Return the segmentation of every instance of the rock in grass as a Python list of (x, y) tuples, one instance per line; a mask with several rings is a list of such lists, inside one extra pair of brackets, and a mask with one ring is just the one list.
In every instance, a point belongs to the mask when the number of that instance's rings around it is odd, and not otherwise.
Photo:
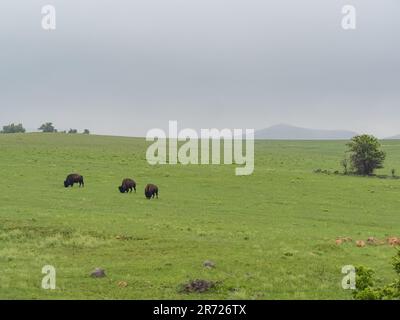
[(200, 279), (196, 279), (196, 280), (189, 281), (188, 283), (183, 285), (183, 291), (187, 293), (201, 293), (205, 292), (209, 290), (215, 286), (215, 283), (210, 281)]
[(105, 271), (105, 270), (100, 268), (96, 268), (95, 270), (91, 272), (90, 276), (94, 278), (101, 278), (106, 276)]
[(365, 247), (365, 242), (362, 240), (357, 240), (356, 242), (356, 246), (359, 247)]
[(348, 237), (338, 237), (337, 239), (336, 237), (335, 243), (338, 245), (340, 245), (347, 242), (351, 242), (353, 241), (352, 238)]
[(399, 245), (400, 245), (400, 238), (394, 237), (389, 237), (387, 240), (388, 244), (392, 246)]
[(210, 260), (206, 260), (205, 262), (204, 260), (203, 266), (207, 268), (215, 268), (215, 262), (214, 262)]

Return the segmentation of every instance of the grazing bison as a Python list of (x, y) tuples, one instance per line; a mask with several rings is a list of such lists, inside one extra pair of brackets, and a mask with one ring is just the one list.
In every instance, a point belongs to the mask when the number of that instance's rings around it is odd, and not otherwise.
[(71, 186), (72, 188), (75, 183), (79, 183), (79, 187), (83, 186), (84, 188), (84, 183), (83, 176), (82, 176), (78, 174), (69, 174), (64, 182), (64, 185), (66, 188), (70, 186)]
[(155, 195), (158, 199), (158, 187), (156, 185), (152, 184), (148, 184), (145, 189), (145, 195), (147, 199), (150, 199), (155, 197)]
[(118, 188), (121, 193), (125, 193), (130, 191), (131, 193), (134, 189), (136, 194), (136, 182), (133, 180), (128, 178), (123, 180), (121, 186), (118, 187)]

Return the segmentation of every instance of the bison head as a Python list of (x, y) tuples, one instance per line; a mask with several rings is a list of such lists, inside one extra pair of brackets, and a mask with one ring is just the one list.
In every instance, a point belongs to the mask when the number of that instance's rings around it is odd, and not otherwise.
[(69, 187), (69, 182), (68, 181), (64, 181), (64, 184), (65, 188)]
[(119, 186), (118, 188), (121, 193), (125, 193), (126, 191), (124, 187), (123, 186)]

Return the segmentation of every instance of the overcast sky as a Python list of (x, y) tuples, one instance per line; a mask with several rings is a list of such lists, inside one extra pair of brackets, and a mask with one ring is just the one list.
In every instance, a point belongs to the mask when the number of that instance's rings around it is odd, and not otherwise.
[[(150, 128), (165, 128), (170, 120), (178, 120), (180, 128), (261, 128), (280, 123), (323, 129), (345, 129), (376, 134), (381, 137), (400, 134), (400, 0), (116, 0), (0, 0), (0, 125), (12, 122), (23, 122), (26, 128), (37, 128), (43, 121), (52, 121), (59, 129), (88, 128), (97, 134), (144, 135)], [(41, 7), (47, 4), (55, 5), (57, 15), (57, 30), (45, 32), (41, 27)], [(342, 8), (347, 3), (357, 8), (357, 30), (346, 31), (341, 28)]]

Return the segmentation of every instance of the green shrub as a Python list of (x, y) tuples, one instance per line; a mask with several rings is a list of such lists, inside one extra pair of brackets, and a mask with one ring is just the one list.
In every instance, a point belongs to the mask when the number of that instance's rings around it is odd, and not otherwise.
[(396, 273), (398, 278), (391, 283), (382, 287), (375, 287), (373, 278), (374, 274), (374, 271), (368, 268), (362, 266), (356, 268), (356, 290), (353, 291), (353, 298), (357, 300), (389, 300), (400, 299), (400, 249), (397, 253), (393, 260), (392, 264)]

